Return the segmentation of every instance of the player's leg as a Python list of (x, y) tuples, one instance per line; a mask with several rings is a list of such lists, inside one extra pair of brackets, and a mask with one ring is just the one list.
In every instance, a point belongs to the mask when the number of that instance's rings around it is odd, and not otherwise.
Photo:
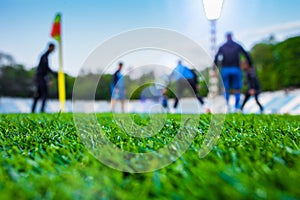
[(248, 91), (245, 93), (245, 97), (242, 104), (241, 109), (242, 111), (245, 105), (249, 99), (251, 95), (250, 95)]
[(41, 85), (41, 93), (42, 91), (41, 95), (42, 101), (41, 112), (44, 112), (45, 110), (45, 106), (48, 96), (48, 87), (46, 81), (43, 81)]
[(178, 105), (179, 99), (181, 98), (185, 85), (184, 87), (184, 83), (183, 80), (178, 80), (176, 84), (176, 92), (175, 99), (173, 107), (174, 108), (176, 109)]
[(125, 110), (125, 89), (124, 88), (120, 88), (119, 93), (119, 97), (121, 104), (121, 112), (123, 112), (124, 114)]
[(255, 98), (256, 102), (260, 109), (260, 112), (263, 112), (264, 108), (263, 110), (263, 107), (259, 101), (258, 96), (260, 94), (256, 93), (255, 96)]
[(239, 109), (240, 95), (241, 90), (242, 86), (242, 72), (240, 68), (238, 67), (234, 67), (233, 69), (232, 67), (233, 77), (232, 75), (234, 94), (235, 92), (235, 109)]
[(202, 98), (199, 93), (198, 89), (197, 88), (197, 84), (196, 86), (197, 83), (193, 80), (195, 79), (189, 79), (188, 81), (189, 83), (192, 88), (193, 92), (196, 96), (196, 97), (201, 104), (202, 106), (204, 103), (204, 102)]
[(225, 91), (224, 92), (224, 96), (226, 100), (227, 104), (228, 105), (229, 105), (230, 89), (230, 69), (227, 67), (222, 67), (221, 70), (221, 74), (222, 78)]
[(117, 102), (118, 96), (118, 89), (115, 87), (112, 88), (111, 103), (111, 111), (114, 112), (115, 112), (115, 107)]
[(37, 79), (36, 84), (36, 90), (34, 94), (34, 99), (31, 111), (33, 114), (35, 111), (35, 110), (37, 103), (41, 96), (41, 92), (42, 88), (41, 89), (41, 84)]

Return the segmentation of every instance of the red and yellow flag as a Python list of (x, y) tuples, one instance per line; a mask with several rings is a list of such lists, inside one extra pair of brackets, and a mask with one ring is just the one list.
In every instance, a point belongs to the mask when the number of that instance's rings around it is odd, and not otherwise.
[(50, 33), (53, 38), (58, 41), (59, 49), (59, 63), (58, 80), (58, 89), (60, 105), (61, 110), (63, 113), (65, 106), (66, 95), (65, 86), (65, 79), (63, 70), (62, 57), (62, 49), (61, 30), (61, 15), (59, 14), (58, 13), (55, 17), (54, 22), (52, 26), (51, 33)]
[(58, 41), (60, 41), (61, 37), (61, 15), (59, 14), (57, 14), (54, 20), (54, 22), (52, 26), (51, 32), (51, 36)]

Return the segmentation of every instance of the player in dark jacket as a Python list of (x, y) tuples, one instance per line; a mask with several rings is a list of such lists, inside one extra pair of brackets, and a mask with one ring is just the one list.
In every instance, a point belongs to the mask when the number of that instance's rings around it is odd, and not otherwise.
[(246, 80), (247, 86), (247, 90), (244, 95), (245, 95), (245, 97), (241, 107), (241, 110), (243, 110), (244, 106), (251, 96), (254, 96), (257, 104), (259, 107), (262, 114), (263, 110), (263, 106), (260, 103), (258, 99), (258, 94), (259, 96), (260, 90), (261, 90), (259, 81), (254, 67), (246, 65), (243, 66), (245, 66)]
[(35, 74), (35, 77), (36, 91), (34, 95), (34, 101), (32, 107), (32, 114), (33, 112), (34, 114), (36, 105), (39, 99), (42, 98), (42, 101), (41, 112), (44, 112), (45, 110), (45, 105), (48, 95), (48, 90), (47, 75), (50, 73), (57, 77), (57, 72), (52, 71), (49, 66), (48, 59), (49, 54), (53, 52), (55, 48), (55, 45), (52, 43), (50, 43), (48, 47), (48, 50), (41, 56), (40, 61)]
[(221, 57), (221, 73), (225, 89), (225, 96), (227, 103), (228, 106), (229, 104), (230, 89), (234, 89), (233, 90), (235, 94), (235, 109), (238, 110), (239, 108), (240, 95), (240, 91), (242, 87), (242, 72), (240, 68), (240, 58), (241, 54), (243, 54), (248, 62), (249, 65), (252, 66), (252, 61), (249, 55), (244, 49), (242, 46), (232, 40), (232, 33), (227, 33), (226, 36), (227, 40), (226, 43), (221, 46), (216, 54), (214, 62), (216, 66), (218, 66), (218, 62)]

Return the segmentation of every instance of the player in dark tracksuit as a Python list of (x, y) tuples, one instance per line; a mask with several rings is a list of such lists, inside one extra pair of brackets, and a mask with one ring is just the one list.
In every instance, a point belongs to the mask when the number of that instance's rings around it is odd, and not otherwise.
[(241, 107), (241, 110), (243, 110), (244, 106), (251, 96), (254, 96), (257, 104), (259, 107), (261, 112), (263, 112), (263, 107), (260, 103), (258, 99), (258, 96), (260, 92), (260, 86), (258, 78), (255, 71), (254, 67), (249, 66), (245, 69), (247, 86), (247, 90), (245, 93), (245, 97)]
[(220, 57), (222, 57), (221, 70), (221, 74), (223, 81), (225, 89), (225, 96), (227, 103), (228, 106), (229, 104), (230, 89), (233, 89), (235, 94), (235, 109), (239, 109), (240, 91), (242, 87), (242, 72), (240, 68), (240, 56), (242, 53), (245, 57), (249, 65), (252, 66), (252, 61), (249, 55), (244, 49), (242, 46), (232, 40), (232, 33), (227, 33), (226, 38), (227, 36), (227, 42), (220, 47), (215, 57), (215, 58), (214, 62), (216, 66), (218, 66), (218, 62)]
[(36, 71), (35, 76), (36, 91), (34, 95), (34, 101), (32, 107), (32, 114), (33, 112), (34, 114), (36, 105), (39, 99), (42, 98), (42, 101), (41, 112), (44, 112), (45, 106), (46, 101), (48, 96), (48, 90), (47, 75), (50, 73), (57, 77), (57, 72), (52, 71), (49, 67), (48, 58), (49, 54), (53, 52), (55, 48), (54, 44), (50, 43), (48, 47), (48, 50), (41, 56), (39, 64)]

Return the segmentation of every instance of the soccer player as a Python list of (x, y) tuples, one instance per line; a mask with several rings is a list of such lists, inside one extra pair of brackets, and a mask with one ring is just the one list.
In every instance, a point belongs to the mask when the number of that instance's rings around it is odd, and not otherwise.
[(218, 51), (215, 57), (214, 62), (216, 66), (218, 66), (219, 58), (221, 58), (222, 59), (221, 64), (221, 74), (223, 81), (225, 89), (225, 98), (227, 102), (228, 108), (229, 106), (230, 89), (234, 89), (233, 90), (235, 94), (235, 109), (236, 111), (240, 110), (239, 106), (240, 96), (242, 85), (242, 71), (240, 68), (240, 58), (241, 54), (243, 54), (248, 62), (249, 66), (252, 66), (252, 61), (249, 55), (240, 44), (236, 43), (232, 38), (232, 33), (228, 32), (226, 35), (227, 40), (226, 43), (221, 46)]
[(48, 80), (47, 82), (48, 74), (50, 73), (57, 77), (57, 72), (52, 71), (49, 66), (48, 60), (48, 56), (54, 51), (55, 47), (56, 46), (52, 43), (50, 43), (46, 52), (41, 56), (38, 67), (37, 67), (35, 75), (35, 79), (36, 91), (34, 95), (34, 101), (32, 107), (32, 113), (36, 112), (35, 111), (36, 105), (39, 99), (42, 98), (42, 101), (41, 112), (44, 112), (45, 110), (45, 106), (48, 95)]

